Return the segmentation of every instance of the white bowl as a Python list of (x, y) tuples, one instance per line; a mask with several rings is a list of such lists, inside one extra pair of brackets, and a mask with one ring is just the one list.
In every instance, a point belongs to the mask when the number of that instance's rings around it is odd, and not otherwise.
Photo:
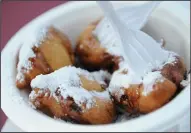
[[(19, 91), (15, 86), (16, 64), (17, 55), (23, 39), (31, 38), (30, 37), (36, 29), (45, 24), (52, 24), (68, 35), (73, 44), (74, 44), (81, 31), (91, 22), (97, 19), (102, 13), (95, 2), (84, 2), (71, 2), (58, 6), (38, 17), (18, 31), (10, 40), (2, 52), (1, 59), (1, 106), (6, 115), (18, 126), (25, 131), (59, 131), (63, 132), (74, 131), (80, 131), (84, 132), (89, 131), (127, 131), (162, 131), (167, 130), (179, 123), (181, 119), (187, 112), (190, 106), (190, 85), (184, 89), (181, 93), (170, 102), (161, 108), (144, 116), (130, 120), (125, 122), (112, 124), (95, 126), (96, 125), (80, 125), (67, 123), (63, 121), (55, 120), (31, 108), (28, 103), (28, 96), (24, 93)], [(163, 2), (152, 15), (152, 17), (143, 29), (143, 30), (151, 35), (156, 39), (160, 39), (162, 37), (167, 41), (167, 48), (179, 53), (184, 59), (188, 68), (190, 68), (190, 30), (189, 11), (184, 8), (175, 2)], [(125, 4), (131, 2), (117, 2), (115, 6), (122, 6)], [(133, 2), (136, 4), (139, 2)]]

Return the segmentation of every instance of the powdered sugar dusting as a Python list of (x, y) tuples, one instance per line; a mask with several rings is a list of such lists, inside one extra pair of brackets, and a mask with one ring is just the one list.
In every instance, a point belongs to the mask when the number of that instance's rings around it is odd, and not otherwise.
[[(100, 84), (104, 84), (105, 86), (105, 80), (110, 80), (111, 78), (111, 74), (108, 73), (108, 72), (101, 70), (100, 71), (92, 72), (91, 74), (93, 78), (94, 76), (94, 80), (95, 80)], [(88, 76), (87, 78), (89, 78)]]
[(18, 72), (16, 77), (17, 81), (21, 81), (20, 82), (24, 81), (25, 76), (24, 76), (23, 72), (24, 74), (23, 69), (21, 72), (21, 70), (17, 68)]
[(38, 95), (34, 92), (36, 91), (31, 91), (31, 93), (29, 95), (29, 99), (34, 100), (35, 100)]
[(151, 72), (146, 75), (143, 79), (143, 84), (144, 88), (142, 94), (146, 96), (147, 95), (151, 92), (152, 92), (153, 89), (153, 85), (157, 82), (155, 81), (159, 82), (163, 82), (165, 78), (162, 76), (160, 71), (154, 71), (156, 72)]
[(55, 100), (59, 103), (59, 100), (55, 93), (51, 93)]
[(36, 56), (32, 49), (35, 45), (37, 48), (40, 44), (40, 43), (46, 35), (47, 31), (47, 26), (46, 28), (42, 28), (39, 30), (33, 29), (27, 36), (29, 37), (24, 37), (26, 36), (26, 34), (23, 38), (22, 46), (19, 53), (19, 61), (17, 66), (17, 70), (18, 74), (17, 73), (16, 79), (21, 82), (22, 81), (23, 81), (25, 77), (24, 74), (25, 73), (26, 73), (30, 70), (32, 69), (32, 63), (33, 62), (29, 61), (29, 58), (37, 57)]
[(32, 50), (32, 44), (31, 46), (29, 45), (23, 44), (23, 45), (20, 50), (19, 57), (19, 62), (17, 66), (17, 69), (18, 73), (16, 79), (19, 81), (23, 81), (24, 79), (24, 73), (25, 73), (32, 68), (32, 64), (31, 61), (27, 60), (30, 58), (36, 57), (36, 56)]
[(167, 60), (162, 67), (167, 64), (169, 64), (174, 63), (179, 55), (178, 54), (171, 51), (167, 51), (169, 54), (169, 56)]
[(31, 101), (35, 100), (38, 96), (42, 94), (44, 92), (41, 90), (39, 90), (37, 94), (34, 90), (30, 92), (32, 93), (29, 94), (29, 98)]
[[(123, 93), (119, 90), (128, 89), (130, 85), (137, 84), (143, 84), (144, 88), (143, 93), (143, 95), (146, 95), (150, 93), (153, 89), (153, 85), (157, 82), (163, 82), (165, 78), (162, 76), (160, 71), (155, 71), (153, 72), (151, 71), (153, 68), (149, 71), (140, 79), (135, 76), (135, 73), (132, 72), (130, 68), (129, 68), (127, 63), (123, 63), (122, 65), (121, 63), (119, 70), (115, 71), (113, 75), (112, 76), (110, 84), (108, 88), (108, 89), (111, 93), (116, 95), (116, 96), (120, 98)], [(171, 56), (172, 58), (167, 61), (167, 63), (173, 63), (176, 59), (172, 53)], [(128, 73), (123, 73), (124, 70), (128, 71), (126, 72)], [(161, 69), (164, 65), (163, 66), (159, 66)]]
[(20, 94), (18, 89), (15, 89), (15, 85), (13, 84), (11, 84), (7, 86), (10, 90), (8, 93), (8, 95), (15, 104), (20, 104), (24, 103), (24, 99), (21, 94)]
[(115, 91), (115, 96), (118, 101), (120, 101), (121, 96), (124, 95), (125, 89), (126, 88), (120, 87), (120, 89), (115, 90), (116, 92)]
[(23, 103), (24, 100), (22, 96), (19, 96), (15, 94), (11, 96), (12, 101), (16, 103), (20, 103), (19, 104)]
[(92, 96), (105, 100), (110, 100), (110, 96), (108, 91), (100, 92), (94, 91), (89, 92), (92, 94), (90, 95), (94, 95)]
[[(107, 18), (104, 18), (97, 26), (95, 30), (94, 29), (93, 33), (98, 39), (101, 43), (101, 47), (102, 45), (105, 49), (106, 47), (107, 52), (113, 55), (118, 56), (124, 56), (125, 54), (123, 50), (123, 47), (121, 42), (119, 38), (115, 37), (118, 35), (114, 32), (113, 26), (112, 28), (110, 21), (107, 20)], [(106, 39), (102, 39), (106, 37), (107, 37)]]
[[(122, 64), (120, 65), (120, 69), (114, 72), (111, 79), (110, 83), (109, 88), (108, 88), (111, 93), (115, 93), (119, 91), (119, 89), (126, 88), (127, 88), (132, 84), (139, 84), (141, 83), (141, 79), (136, 77), (135, 73), (133, 73), (127, 63)], [(124, 70), (127, 70), (127, 73), (123, 73)]]
[(190, 73), (189, 75), (188, 73), (187, 78), (186, 80), (182, 80), (180, 84), (184, 87), (187, 87), (190, 83)]
[(60, 89), (59, 90), (64, 99), (68, 99), (66, 98), (71, 97), (74, 99), (75, 103), (79, 105), (80, 106), (81, 106), (85, 103), (86, 104), (86, 108), (88, 108), (88, 109), (92, 107), (95, 101), (94, 101), (93, 97), (88, 91), (81, 87), (70, 86), (70, 85), (68, 86), (63, 84), (59, 86)]
[[(64, 67), (50, 74), (44, 75), (39, 75), (34, 79), (32, 80), (31, 85), (32, 88), (49, 89), (53, 94), (58, 88), (58, 90), (65, 100), (66, 99), (69, 97), (71, 97), (74, 99), (75, 103), (81, 106), (85, 103), (86, 104), (86, 108), (89, 108), (93, 106), (94, 104), (94, 97), (95, 95), (98, 96), (108, 99), (108, 95), (105, 91), (101, 94), (97, 93), (99, 92), (87, 91), (86, 89), (82, 88), (82, 84), (80, 80), (80, 75), (87, 77), (88, 77), (89, 80), (95, 80), (99, 82), (99, 83), (103, 83), (105, 84), (103, 80), (105, 76), (106, 77), (110, 75), (105, 72), (101, 71), (95, 72), (92, 74), (85, 70), (79, 69), (81, 68), (77, 68), (70, 66), (66, 66), (68, 67)], [(103, 75), (107, 74), (106, 75), (106, 76)]]
[[(152, 56), (148, 58), (146, 55), (142, 54), (141, 57), (144, 55), (142, 59), (147, 60), (142, 62), (141, 61), (137, 59), (142, 65), (139, 69), (137, 67), (140, 65), (135, 63), (134, 64), (132, 67), (132, 69), (137, 68), (137, 69), (135, 72), (138, 74), (134, 75), (134, 77), (133, 79), (140, 74), (136, 71), (144, 68), (146, 68), (143, 72), (143, 74), (147, 74), (148, 73), (154, 69), (159, 69), (159, 70), (164, 67), (164, 65), (175, 62), (176, 58), (178, 55), (173, 52), (168, 51), (162, 48), (161, 43), (158, 43), (153, 39), (147, 35), (147, 39), (146, 36), (141, 36), (141, 33), (140, 36), (142, 38), (138, 38), (143, 42), (144, 42), (144, 38), (148, 41), (153, 48), (152, 43), (157, 45), (155, 51), (160, 51), (158, 54), (160, 53), (161, 57), (159, 58), (157, 54), (157, 56), (155, 55), (156, 53), (151, 50), (153, 49), (148, 49), (150, 47), (146, 45), (143, 46), (147, 49), (147, 51), (149, 50), (151, 55), (153, 55), (153, 58)], [(106, 51), (112, 55), (120, 56), (123, 57), (124, 61), (122, 63), (127, 61), (128, 57), (132, 59), (136, 57), (133, 53), (131, 58), (130, 55), (131, 54), (126, 54), (128, 51), (125, 54), (125, 48), (116, 33), (114, 32), (112, 27), (109, 21), (107, 23), (103, 22), (106, 20), (102, 20), (97, 26), (95, 30), (93, 33), (98, 39), (100, 42), (101, 46), (102, 46), (108, 50)], [(118, 80), (119, 82), (118, 81), (119, 85), (121, 81), (122, 84), (123, 87), (123, 83), (122, 82), (125, 80)], [(123, 74), (124, 77), (129, 78), (132, 76), (124, 76)], [(140, 48), (139, 51), (145, 51)], [(132, 42), (129, 39), (129, 43), (134, 43)], [(122, 76), (120, 77), (118, 76), (116, 77), (123, 78)], [(136, 47), (137, 50), (140, 47)], [(129, 67), (128, 67), (129, 70), (131, 68)], [(149, 60), (151, 61), (149, 64)], [(147, 40), (151, 39), (150, 40), (150, 41)], [(151, 58), (152, 60), (152, 61), (150, 60)]]

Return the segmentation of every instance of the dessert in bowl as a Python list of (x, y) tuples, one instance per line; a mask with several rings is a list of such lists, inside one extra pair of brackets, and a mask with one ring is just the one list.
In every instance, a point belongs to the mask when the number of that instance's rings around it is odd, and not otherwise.
[[(156, 85), (156, 90), (160, 90), (161, 96), (155, 99), (155, 95), (159, 95), (159, 91), (148, 99), (143, 96), (138, 101), (136, 98), (137, 91), (133, 92), (127, 92), (125, 96), (119, 97), (114, 91), (106, 91), (113, 85), (110, 83), (115, 83), (115, 75), (123, 74), (127, 74), (128, 70), (124, 71), (122, 67), (114, 67), (112, 77), (106, 72), (109, 69), (103, 65), (103, 70), (96, 70), (96, 72), (88, 72), (85, 67), (90, 63), (86, 62), (95, 60), (85, 60), (86, 65), (81, 68), (75, 68), (76, 64), (74, 61), (74, 55), (77, 41), (81, 33), (90, 23), (94, 22), (101, 16), (101, 12), (94, 2), (87, 2), (84, 7), (84, 3), (72, 2), (51, 10), (30, 23), (18, 32), (10, 41), (2, 53), (2, 74), (2, 107), (5, 112), (18, 126), (27, 131), (72, 131), (82, 130), (80, 131), (92, 130), (97, 131), (108, 130), (115, 130), (120, 129), (124, 131), (143, 130), (150, 130), (159, 127), (163, 124), (168, 123), (168, 121), (181, 116), (188, 108), (189, 103), (184, 102), (189, 99), (189, 86), (183, 89), (175, 98), (165, 105), (172, 97), (178, 89), (179, 83), (184, 79), (176, 78), (178, 73), (179, 77), (184, 78), (185, 70), (184, 65), (188, 71), (189, 65), (189, 48), (188, 36), (186, 32), (179, 32), (180, 28), (176, 27), (177, 22), (173, 22), (174, 26), (169, 24), (173, 19), (170, 14), (166, 14), (169, 18), (166, 22), (159, 17), (162, 13), (160, 8), (156, 10), (147, 24), (143, 29), (156, 39), (165, 38), (167, 48), (177, 52), (184, 61), (185, 65), (177, 58), (180, 67), (174, 72), (175, 78), (172, 78), (173, 74), (168, 74), (169, 70), (161, 70), (163, 82)], [(36, 34), (44, 24), (51, 25), (60, 32), (67, 35), (69, 39), (63, 35), (55, 37), (51, 35), (51, 39), (46, 40), (46, 33), (41, 44), (36, 48), (31, 49), (35, 54), (36, 60), (32, 58), (32, 62), (36, 61), (37, 65), (32, 64), (32, 70), (38, 70), (34, 75), (26, 74), (27, 79), (22, 81), (27, 81), (29, 87), (16, 86), (16, 81), (18, 73), (18, 69), (17, 60), (18, 54), (24, 46), (36, 44), (36, 38), (42, 35)], [(115, 123), (118, 114), (115, 106), (118, 104), (125, 106), (125, 112), (132, 113), (132, 112), (147, 113), (153, 111), (152, 113), (122, 122)], [(158, 118), (167, 111), (171, 111), (179, 104), (183, 102), (185, 103), (180, 105), (182, 109), (163, 118)], [(167, 31), (166, 33), (160, 27), (164, 27), (169, 30), (176, 29), (173, 35), (174, 37), (169, 37)], [(146, 122), (157, 117), (155, 125), (151, 123), (145, 125), (145, 127), (141, 126), (141, 122)], [(81, 124), (73, 124), (63, 121), (68, 119)], [(142, 87), (130, 88), (125, 90), (142, 90)], [(22, 38), (28, 32), (31, 39)], [(177, 50), (181, 42), (182, 48), (182, 52)], [(29, 100), (32, 106), (39, 110), (38, 112), (30, 107)], [(54, 48), (50, 48), (52, 43), (58, 44)], [(155, 101), (148, 107), (147, 101)], [(53, 116), (64, 120), (53, 120)], [(132, 101), (128, 101), (127, 97), (136, 102), (132, 105)], [(18, 64), (24, 56), (20, 57), (19, 53)], [(85, 125), (87, 124), (100, 124), (97, 126)], [(4, 60), (8, 53), (13, 54)], [(63, 60), (54, 61), (58, 57)], [(71, 79), (75, 83), (68, 84)], [(186, 29), (182, 23), (182, 30)], [(92, 100), (96, 103), (91, 106)], [(49, 114), (52, 118), (42, 113)], [(135, 129), (135, 125), (139, 125), (138, 128)], [(13, 43), (15, 46), (14, 50), (12, 47)], [(153, 26), (153, 24), (158, 25), (158, 27)], [(70, 47), (74, 47), (72, 52)], [(89, 52), (90, 51), (84, 51), (80, 53)], [(108, 57), (107, 61), (112, 60)], [(122, 60), (120, 60), (114, 63), (118, 63)], [(21, 91), (17, 88), (23, 88)], [(86, 93), (85, 97), (79, 97), (84, 95)], [(50, 29), (45, 32), (49, 33)], [(91, 13), (87, 11), (91, 9)], [(76, 57), (80, 57), (79, 53)], [(167, 86), (169, 89), (165, 90)], [(54, 129), (55, 126), (59, 128)], [(122, 5), (115, 3), (119, 6)], [(136, 106), (137, 104), (142, 106)], [(69, 124), (71, 128), (68, 128)], [(85, 103), (82, 102), (84, 99)]]

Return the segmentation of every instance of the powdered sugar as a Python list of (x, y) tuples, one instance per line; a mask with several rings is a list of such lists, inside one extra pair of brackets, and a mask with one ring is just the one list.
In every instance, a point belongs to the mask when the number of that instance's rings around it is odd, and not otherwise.
[(32, 69), (32, 63), (33, 62), (29, 61), (29, 58), (37, 57), (36, 56), (32, 49), (35, 45), (37, 48), (40, 44), (40, 41), (42, 41), (44, 37), (45, 37), (47, 32), (47, 28), (42, 28), (39, 30), (34, 29), (26, 36), (28, 37), (25, 37), (26, 35), (23, 36), (22, 45), (22, 46), (19, 53), (19, 61), (17, 66), (17, 70), (18, 74), (17, 73), (16, 79), (21, 82), (22, 81), (23, 81), (25, 77), (24, 74), (25, 73), (26, 73), (30, 70)]
[[(126, 6), (122, 8), (116, 10), (117, 15), (121, 17), (120, 18), (125, 24), (126, 25), (132, 29), (140, 30), (145, 24), (147, 22), (148, 18), (150, 15), (155, 6), (156, 3), (154, 2), (150, 2), (152, 3), (145, 4), (138, 6)], [(102, 46), (106, 48), (108, 52), (109, 53), (113, 55), (121, 56), (125, 53), (120, 52), (122, 51), (121, 49), (122, 45), (120, 39), (121, 38), (118, 38), (114, 28), (111, 23), (108, 19), (107, 17), (104, 17), (97, 26), (95, 30), (93, 31), (94, 35), (96, 35)]]
[(163, 82), (165, 78), (162, 76), (160, 71), (156, 71), (154, 72), (149, 72), (143, 79), (143, 84), (144, 88), (142, 94), (146, 96), (148, 94), (151, 92), (152, 92), (153, 89), (153, 85), (157, 82), (155, 81), (159, 82)]
[[(146, 49), (147, 48), (153, 56), (148, 59), (154, 58), (152, 60), (152, 64), (147, 61), (139, 62), (140, 60), (139, 61), (135, 61), (136, 59), (135, 54), (132, 54), (132, 57), (130, 57), (130, 54), (128, 54), (128, 58), (127, 57), (125, 53), (124, 49), (119, 38), (118, 38), (116, 34), (112, 29), (112, 27), (109, 21), (106, 23), (103, 22), (107, 20), (102, 20), (98, 25), (93, 33), (95, 34), (101, 43), (101, 44), (105, 49), (106, 47), (107, 52), (111, 54), (111, 55), (115, 55), (120, 56), (124, 58), (124, 60), (122, 63), (122, 64), (128, 60), (129, 57), (130, 58), (133, 60), (130, 61), (135, 62), (133, 66), (131, 66), (131, 69), (138, 68), (135, 70), (139, 70), (145, 68), (146, 68), (143, 73), (146, 74), (150, 72), (154, 69), (158, 69), (159, 70), (163, 68), (165, 66), (164, 65), (175, 62), (177, 54), (174, 53), (161, 48), (161, 43), (158, 43), (153, 39), (147, 35), (148, 36), (142, 36), (140, 35), (142, 34), (135, 34), (141, 36), (139, 41), (145, 42), (144, 37), (145, 37), (146, 40), (151, 40), (150, 42), (148, 41), (148, 43), (152, 43), (158, 45), (158, 47), (156, 46), (157, 49), (155, 51), (161, 51), (160, 54), (161, 58), (157, 57), (159, 56), (154, 52), (152, 50), (153, 45), (149, 50), (147, 45)], [(133, 78), (132, 79), (132, 74), (131, 76), (127, 75), (115, 76), (116, 77), (115, 82), (117, 79), (116, 85), (121, 84), (121, 86), (123, 86), (127, 85), (127, 81), (123, 80), (124, 79), (132, 80), (133, 79), (137, 76), (137, 79), (135, 80), (139, 79), (139, 72), (135, 71), (138, 74), (134, 74)], [(140, 51), (143, 51), (142, 48), (137, 47), (136, 49), (140, 48)], [(142, 58), (145, 60), (146, 60), (146, 56)], [(128, 68), (129, 69), (130, 69), (129, 65)], [(104, 32), (101, 31), (104, 30)], [(127, 50), (126, 54), (128, 52)]]
[(108, 100), (110, 101), (110, 96), (108, 91), (100, 92), (94, 91), (92, 91), (90, 92), (92, 96), (99, 98), (99, 99)]
[(34, 100), (35, 100), (38, 95), (34, 92), (36, 91), (31, 91), (31, 93), (29, 95), (29, 99), (33, 101)]
[[(108, 21), (105, 17), (97, 26), (95, 30), (94, 32), (93, 30), (93, 33), (98, 39), (101, 43), (101, 44), (105, 49), (106, 47), (107, 52), (113, 55), (119, 56), (123, 56), (125, 55), (122, 50), (122, 48), (123, 48), (119, 38), (115, 37), (118, 35), (114, 32), (113, 26), (112, 28), (110, 21)], [(106, 37), (106, 39), (102, 39), (104, 38)]]
[(81, 68), (77, 68), (70, 66), (66, 67), (64, 67), (50, 74), (44, 75), (39, 75), (34, 79), (32, 80), (31, 85), (32, 88), (49, 89), (53, 94), (58, 88), (58, 90), (65, 100), (66, 99), (69, 97), (71, 97), (74, 99), (75, 103), (79, 105), (80, 106), (85, 103), (86, 104), (86, 108), (89, 108), (93, 106), (94, 102), (94, 96), (100, 96), (101, 98), (105, 97), (104, 98), (108, 99), (109, 96), (110, 95), (105, 92), (101, 93), (103, 94), (96, 92), (90, 92), (83, 88), (82, 89), (82, 84), (80, 79), (80, 75), (87, 77), (90, 80), (95, 80), (99, 83), (104, 83), (105, 85), (104, 78), (105, 77), (109, 77), (109, 75), (108, 73), (103, 71), (95, 72), (92, 74), (85, 70), (79, 69)]
[[(112, 93), (115, 93), (119, 91), (119, 89), (126, 88), (127, 88), (132, 84), (139, 84), (141, 83), (141, 79), (136, 77), (135, 73), (133, 73), (127, 63), (122, 64), (120, 66), (121, 68), (113, 73), (109, 87), (109, 91)], [(124, 70), (127, 70), (127, 73), (123, 73)]]
[[(157, 82), (163, 82), (165, 78), (162, 76), (160, 71), (155, 71), (153, 72), (151, 71), (153, 68), (146, 72), (144, 76), (140, 79), (135, 76), (135, 73), (132, 72), (130, 68), (129, 68), (127, 63), (122, 63), (124, 64), (120, 65), (120, 69), (114, 72), (114, 74), (112, 76), (110, 84), (108, 88), (108, 89), (112, 94), (116, 94), (116, 95), (119, 99), (120, 97), (123, 93), (120, 93), (120, 90), (127, 89), (128, 89), (130, 85), (137, 84), (143, 84), (144, 88), (143, 93), (143, 95), (146, 95), (150, 93), (153, 89), (153, 85)], [(176, 59), (176, 57), (172, 54), (170, 54), (169, 57), (168, 61), (166, 62), (161, 66), (158, 67), (161, 68), (165, 65), (164, 64), (170, 63), (173, 63)], [(124, 70), (128, 71), (126, 72), (128, 73), (123, 73)]]
[(34, 100), (40, 95), (44, 92), (41, 90), (37, 91), (39, 92), (37, 94), (34, 90), (30, 92), (32, 93), (29, 94), (29, 99), (33, 101)]
[(186, 80), (182, 80), (180, 84), (184, 87), (187, 87), (190, 83), (190, 73), (189, 75), (188, 73), (187, 78)]
[(179, 55), (177, 53), (170, 51), (165, 51), (169, 53), (168, 59), (167, 60), (162, 67), (167, 64), (169, 64), (174, 63)]
[[(104, 84), (105, 86), (105, 80), (110, 80), (111, 78), (111, 74), (108, 73), (108, 72), (101, 70), (100, 71), (92, 72), (91, 74), (94, 79), (95, 80), (100, 84)], [(87, 77), (88, 78), (91, 76)]]
[(79, 105), (80, 106), (81, 106), (85, 103), (86, 104), (86, 108), (88, 109), (92, 107), (93, 106), (95, 101), (94, 101), (93, 97), (88, 91), (81, 87), (77, 87), (69, 86), (63, 84), (59, 86), (60, 89), (59, 90), (64, 99), (68, 99), (66, 98), (71, 97), (74, 99), (75, 103)]
[(27, 60), (30, 58), (36, 57), (36, 56), (32, 50), (32, 45), (28, 45), (24, 44), (23, 45), (20, 50), (19, 55), (19, 62), (17, 66), (17, 70), (18, 72), (17, 77), (16, 77), (18, 81), (23, 81), (24, 79), (24, 73), (25, 73), (32, 68), (32, 64), (31, 61)]
[(22, 96), (20, 95), (18, 96), (16, 92), (12, 91), (11, 92), (10, 97), (13, 102), (21, 104), (21, 102), (22, 104), (24, 100)]

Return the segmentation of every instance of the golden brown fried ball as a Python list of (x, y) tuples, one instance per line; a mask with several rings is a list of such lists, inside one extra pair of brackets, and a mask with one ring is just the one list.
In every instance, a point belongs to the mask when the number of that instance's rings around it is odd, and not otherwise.
[(142, 79), (138, 79), (134, 80), (134, 76), (132, 75), (135, 73), (130, 73), (132, 72), (127, 70), (128, 66), (124, 65), (119, 70), (115, 71), (110, 82), (108, 89), (113, 97), (117, 105), (128, 112), (133, 114), (142, 113), (148, 113), (153, 111), (161, 107), (170, 100), (175, 94), (177, 90), (177, 88), (176, 84), (172, 81), (163, 76), (161, 71), (148, 72), (147, 74), (142, 77)]
[(99, 42), (96, 38), (92, 33), (92, 32), (96, 27), (97, 23), (93, 23), (89, 25), (88, 26), (81, 34), (77, 42), (77, 45), (75, 51), (78, 57), (80, 62), (83, 66), (89, 70), (97, 70), (102, 68), (107, 69), (108, 69), (111, 71), (118, 69), (118, 65), (120, 58), (121, 57), (114, 56), (108, 53), (105, 48), (102, 47)]
[[(124, 90), (124, 94), (119, 97), (119, 93), (121, 93), (121, 91), (114, 92), (112, 95), (119, 106), (123, 108), (128, 112), (133, 113), (148, 113), (153, 111), (161, 107), (170, 100), (175, 94), (180, 87), (180, 83), (184, 78), (184, 76), (186, 72), (186, 68), (183, 61), (179, 56), (172, 54), (172, 56), (175, 60), (173, 62), (167, 63), (160, 69), (153, 70), (153, 72), (151, 73), (160, 72), (161, 76), (164, 81), (162, 82), (161, 82), (157, 80), (156, 81), (152, 87), (152, 91), (149, 94), (145, 95), (144, 92), (145, 89), (143, 83), (141, 84), (137, 84), (131, 85), (127, 88), (122, 87), (121, 89)], [(122, 71), (121, 74), (128, 74), (128, 71)], [(118, 74), (122, 69), (117, 71)]]
[[(37, 109), (43, 111), (47, 111), (44, 113), (50, 114), (55, 117), (57, 118), (61, 118), (61, 119), (74, 121), (74, 122), (82, 124), (106, 124), (111, 123), (114, 119), (115, 115), (115, 111), (114, 104), (111, 102), (103, 100), (99, 98), (96, 98), (96, 106), (94, 106), (88, 110), (84, 111), (83, 112), (83, 108), (79, 107), (74, 101), (72, 98), (64, 99), (66, 100), (61, 100), (62, 98), (58, 94), (57, 98), (59, 99), (59, 103), (55, 98), (55, 96), (51, 95), (47, 89), (47, 91), (40, 94), (38, 93), (39, 89), (35, 89), (32, 91), (35, 91), (36, 95), (38, 95), (34, 100), (30, 99), (32, 103)], [(46, 93), (46, 97), (45, 95)]]
[(114, 98), (118, 105), (130, 113), (148, 113), (153, 111), (161, 107), (170, 100), (175, 93), (177, 89), (175, 84), (169, 80), (167, 79), (166, 79), (162, 82), (156, 82), (153, 86), (153, 90), (149, 94), (145, 95), (143, 93), (144, 86), (142, 84), (138, 85), (132, 85), (128, 88), (124, 88), (124, 93), (119, 99), (117, 95), (118, 94), (113, 94)]
[(31, 63), (31, 69), (28, 70), (27, 68), (23, 67), (21, 71), (22, 71), (23, 75), (24, 75), (22, 80), (21, 81), (18, 77), (16, 81), (16, 86), (21, 89), (26, 88), (24, 87), (29, 87), (31, 80), (40, 74), (47, 74), (64, 66), (73, 65), (74, 63), (74, 56), (69, 39), (62, 33), (58, 30), (52, 27), (49, 27), (45, 37), (40, 42), (39, 46), (33, 46), (32, 50), (36, 57), (32, 57), (28, 59), (28, 62)]
[[(52, 93), (49, 88), (45, 89), (38, 88), (34, 88), (29, 97), (29, 98), (32, 103), (37, 109), (42, 111), (46, 113), (48, 110), (48, 114), (52, 114), (52, 116), (66, 120), (71, 120), (77, 123), (86, 124), (105, 124), (113, 122), (114, 119), (116, 114), (115, 110), (115, 106), (111, 99), (107, 99), (100, 97), (96, 95), (93, 96), (94, 101), (94, 105), (88, 109), (86, 104), (85, 103), (81, 106), (75, 103), (73, 97), (69, 96), (68, 97), (64, 99), (59, 90), (56, 90), (56, 92)], [(103, 88), (101, 84), (94, 80), (93, 81), (82, 75), (79, 75), (82, 85), (80, 85), (90, 93), (94, 91), (102, 93), (106, 92), (105, 88)], [(81, 89), (83, 88), (78, 88)]]

